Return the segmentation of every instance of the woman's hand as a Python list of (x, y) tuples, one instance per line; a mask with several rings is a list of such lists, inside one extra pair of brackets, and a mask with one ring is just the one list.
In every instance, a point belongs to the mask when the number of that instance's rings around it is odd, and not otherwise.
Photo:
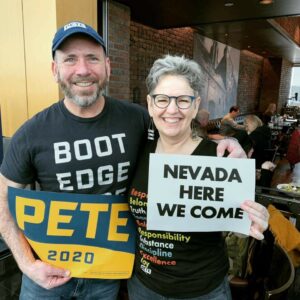
[(264, 237), (263, 233), (268, 227), (269, 213), (267, 209), (262, 205), (256, 202), (248, 200), (246, 200), (241, 204), (241, 208), (246, 212), (248, 213), (249, 217), (252, 222), (249, 235), (255, 238), (256, 239), (260, 240), (264, 239)]
[(226, 149), (229, 153), (228, 157), (237, 158), (247, 158), (247, 156), (245, 152), (241, 146), (235, 138), (225, 138), (227, 139), (218, 140), (217, 143), (218, 143), (217, 150), (217, 155), (218, 157), (222, 157), (224, 154)]

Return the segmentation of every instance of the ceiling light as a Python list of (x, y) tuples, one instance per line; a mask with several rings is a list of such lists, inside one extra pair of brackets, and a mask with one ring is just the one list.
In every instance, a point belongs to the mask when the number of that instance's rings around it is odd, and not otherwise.
[(225, 7), (230, 7), (234, 6), (234, 2), (229, 0), (226, 0), (224, 4)]
[(273, 2), (273, 0), (259, 0), (259, 3), (265, 5), (272, 4)]

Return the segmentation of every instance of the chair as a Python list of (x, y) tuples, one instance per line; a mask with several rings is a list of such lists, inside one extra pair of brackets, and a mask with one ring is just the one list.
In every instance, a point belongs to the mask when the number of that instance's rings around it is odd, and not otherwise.
[(295, 270), (291, 260), (287, 253), (280, 245), (276, 243), (270, 231), (265, 232), (265, 240), (259, 241), (252, 239), (249, 244), (248, 255), (248, 270), (244, 276), (240, 278), (236, 276), (229, 281), (233, 300), (265, 300), (269, 299), (274, 300), (280, 299), (281, 300), (285, 299), (289, 289), (294, 280), (295, 274)]
[(286, 297), (288, 290), (292, 284), (294, 280), (295, 274), (295, 270), (291, 259), (285, 249), (284, 249), (278, 244), (274, 242), (272, 257), (270, 267), (267, 278), (265, 279), (264, 286), (264, 300), (271, 299), (286, 299)]
[(270, 161), (274, 163), (277, 155), (278, 153), (279, 147), (280, 146), (276, 145), (272, 148), (264, 149), (265, 161)]

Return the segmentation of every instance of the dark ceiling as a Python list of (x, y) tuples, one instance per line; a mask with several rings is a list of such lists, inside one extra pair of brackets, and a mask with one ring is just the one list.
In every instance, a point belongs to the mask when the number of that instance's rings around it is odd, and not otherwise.
[[(300, 25), (300, 0), (273, 0), (273, 4), (265, 5), (260, 4), (258, 0), (148, 0), (116, 0), (130, 7), (132, 20), (157, 29), (162, 29), (192, 26), (199, 30), (199, 33), (203, 35), (241, 50), (245, 49), (266, 57), (281, 57), (293, 63), (300, 63), (300, 47), (290, 34), (280, 26), (274, 19), (287, 16), (296, 22)], [(224, 6), (229, 2), (233, 3), (233, 6)], [(298, 41), (300, 38), (300, 31), (299, 34)]]

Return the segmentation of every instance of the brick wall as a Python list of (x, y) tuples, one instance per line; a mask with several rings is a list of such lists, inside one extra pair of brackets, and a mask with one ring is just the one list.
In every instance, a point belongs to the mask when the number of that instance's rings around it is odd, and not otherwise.
[(278, 105), (280, 107), (284, 106), (286, 103), (289, 96), (289, 93), (292, 76), (292, 70), (293, 64), (290, 62), (286, 60), (283, 60), (282, 63), (281, 73), (279, 90)]
[(126, 6), (110, 0), (109, 11), (109, 55), (111, 62), (112, 72), (109, 87), (109, 95), (121, 99), (125, 99), (145, 105), (147, 92), (145, 84), (145, 80), (150, 68), (155, 60), (165, 54), (182, 54), (191, 58), (193, 55), (193, 29), (188, 28), (157, 30), (132, 21), (130, 17), (130, 9)]
[(145, 105), (147, 92), (145, 82), (147, 76), (150, 68), (156, 59), (166, 54), (183, 54), (187, 57), (191, 58), (193, 55), (193, 30), (189, 28), (158, 30), (140, 24), (135, 22), (131, 22), (130, 31), (130, 99), (137, 103)]
[(299, 27), (300, 21), (300, 17), (283, 17), (281, 18), (276, 18), (275, 20), (288, 34), (295, 42), (299, 44), (300, 42), (300, 32)]
[[(194, 39), (195, 31), (191, 28), (184, 28), (157, 30), (141, 24), (131, 21), (129, 8), (116, 2), (110, 1), (109, 12), (109, 55), (111, 60), (112, 72), (109, 88), (109, 94), (114, 97), (121, 99), (128, 99), (131, 101), (145, 105), (147, 93), (145, 83), (145, 79), (154, 60), (165, 54), (183, 54), (191, 59), (194, 55)], [(241, 108), (242, 113), (252, 112), (256, 110), (264, 110), (270, 102), (278, 102), (279, 108), (284, 103), (289, 87), (291, 65), (287, 62), (284, 62), (280, 59), (266, 59), (249, 51), (241, 51), (237, 97), (237, 103)]]
[(129, 65), (129, 61), (130, 25), (130, 10), (127, 6), (120, 4), (116, 2), (109, 2), (109, 14), (108, 43), (109, 55), (111, 62), (111, 74), (109, 86), (108, 90), (108, 94), (113, 97), (120, 99), (129, 99), (129, 84), (130, 86), (129, 78), (129, 74), (130, 70)]
[(237, 104), (240, 107), (241, 113), (253, 112), (257, 110), (259, 106), (259, 102), (260, 98), (262, 77), (263, 63), (263, 57), (255, 54), (249, 51), (244, 50), (240, 52), (240, 60), (239, 75), (237, 97)]
[(281, 75), (282, 59), (280, 58), (270, 58), (268, 59), (264, 59), (263, 70), (263, 75), (261, 87), (261, 92), (259, 110), (263, 111), (267, 108), (270, 103), (276, 103), (277, 108), (281, 108), (278, 105), (279, 91), (280, 79)]
[(240, 107), (242, 113), (257, 111), (264, 111), (267, 107), (269, 103), (273, 102), (277, 104), (278, 112), (279, 114), (281, 108), (287, 100), (289, 93), (291, 78), (292, 63), (278, 58), (267, 59), (248, 51), (241, 51), (239, 79), (238, 88), (237, 103)]

